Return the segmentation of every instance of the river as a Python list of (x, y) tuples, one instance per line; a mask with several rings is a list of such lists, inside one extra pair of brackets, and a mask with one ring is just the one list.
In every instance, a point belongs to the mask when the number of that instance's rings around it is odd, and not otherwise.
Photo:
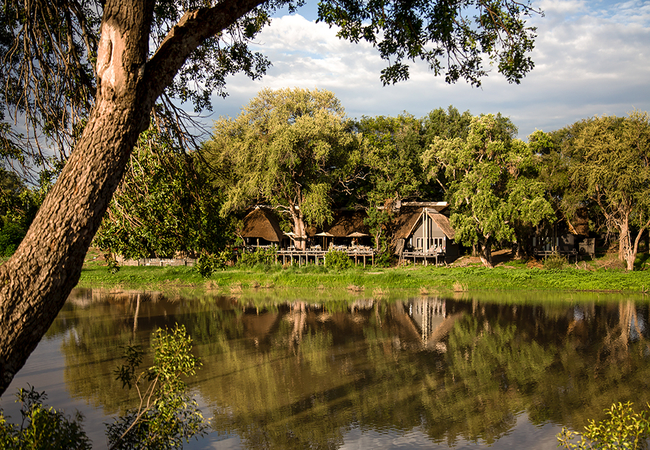
[(76, 289), (33, 354), (0, 400), (4, 413), (17, 420), (19, 412), (13, 401), (17, 389), (30, 385), (48, 394), (47, 403), (71, 414), (77, 409), (85, 415), (84, 428), (97, 448), (106, 448), (104, 424), (137, 401), (135, 392), (123, 389), (113, 370), (122, 363), (123, 347), (134, 342), (148, 349), (152, 330), (183, 323), (194, 341), (194, 351), (204, 364), (197, 376), (188, 382), (206, 417), (211, 417), (211, 433), (185, 447), (193, 449), (326, 448), (349, 449), (384, 448), (429, 448), (556, 449), (556, 434), (565, 426), (580, 430), (591, 419), (604, 419), (603, 410), (615, 402), (631, 400), (639, 407), (650, 401), (650, 371), (649, 310), (647, 301), (616, 296), (582, 295), (576, 300), (563, 295), (544, 295), (544, 301), (516, 301), (517, 293), (500, 300), (498, 294), (428, 295), (401, 299), (352, 295), (346, 299), (326, 302), (308, 299), (284, 301), (275, 293), (258, 293), (254, 297), (206, 295), (192, 298), (152, 292), (109, 292), (101, 290)]

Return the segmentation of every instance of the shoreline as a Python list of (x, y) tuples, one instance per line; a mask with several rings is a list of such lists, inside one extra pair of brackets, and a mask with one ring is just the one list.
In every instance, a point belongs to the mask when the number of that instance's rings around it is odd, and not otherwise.
[(575, 268), (549, 270), (536, 268), (505, 266), (488, 269), (481, 266), (449, 267), (429, 267), (356, 268), (338, 271), (320, 266), (311, 266), (282, 268), (278, 266), (262, 267), (255, 269), (228, 268), (203, 279), (193, 267), (121, 267), (117, 273), (111, 275), (106, 266), (95, 264), (86, 264), (83, 269), (77, 288), (108, 288), (170, 290), (196, 290), (224, 294), (236, 294), (246, 291), (265, 292), (289, 289), (311, 289), (313, 293), (334, 289), (367, 295), (382, 295), (382, 291), (389, 292), (395, 290), (426, 295), (431, 292), (454, 294), (469, 292), (540, 292), (602, 294), (638, 294), (649, 299), (650, 271), (629, 272), (612, 269), (587, 270)]

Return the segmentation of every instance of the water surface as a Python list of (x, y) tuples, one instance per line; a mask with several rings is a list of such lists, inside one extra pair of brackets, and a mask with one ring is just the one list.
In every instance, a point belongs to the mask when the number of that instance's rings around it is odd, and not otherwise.
[(71, 414), (76, 408), (86, 415), (85, 428), (97, 448), (106, 448), (102, 424), (137, 402), (135, 391), (124, 390), (112, 371), (122, 363), (123, 346), (135, 342), (148, 349), (152, 330), (183, 323), (194, 340), (194, 352), (204, 363), (196, 378), (188, 380), (206, 416), (212, 418), (212, 432), (187, 448), (504, 448), (556, 449), (555, 436), (564, 425), (579, 430), (590, 418), (603, 419), (603, 410), (615, 402), (631, 400), (640, 406), (649, 401), (650, 359), (647, 303), (620, 298), (568, 300), (562, 296), (542, 302), (494, 302), (481, 295), (466, 294), (461, 298), (426, 296), (397, 300), (359, 296), (343, 301), (320, 303), (308, 299), (288, 302), (259, 293), (253, 301), (244, 297), (213, 296), (189, 298), (134, 292), (111, 293), (87, 289), (74, 292), (41, 343), (2, 398), (1, 405), (12, 418), (20, 416), (12, 398), (17, 389), (30, 384), (48, 393), (48, 403)]

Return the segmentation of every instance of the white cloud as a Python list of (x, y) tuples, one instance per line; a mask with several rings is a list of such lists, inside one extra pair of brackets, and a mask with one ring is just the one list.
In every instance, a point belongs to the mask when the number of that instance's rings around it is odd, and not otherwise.
[(613, 114), (622, 116), (634, 109), (650, 110), (650, 6), (641, 1), (624, 2), (567, 0), (545, 0), (538, 5), (545, 11), (545, 17), (532, 19), (531, 23), (539, 28), (533, 58), (537, 67), (518, 85), (509, 84), (493, 69), (480, 90), (460, 82), (454, 85), (446, 85), (443, 78), (434, 76), (424, 64), (412, 64), (410, 81), (383, 87), (379, 78), (381, 69), (387, 65), (368, 43), (353, 44), (337, 38), (335, 30), (297, 15), (277, 18), (258, 38), (259, 50), (266, 54), (274, 64), (262, 80), (253, 82), (240, 75), (229, 79), (228, 89), (232, 96), (225, 100), (215, 99), (214, 106), (218, 114), (234, 116), (261, 88), (301, 87), (327, 89), (336, 93), (351, 118), (366, 115), (396, 115), (405, 110), (420, 118), (437, 107), (453, 105), (462, 111), (469, 109), (473, 114), (500, 112), (511, 118), (520, 130), (520, 137), (525, 137), (537, 128), (549, 131), (597, 114)]

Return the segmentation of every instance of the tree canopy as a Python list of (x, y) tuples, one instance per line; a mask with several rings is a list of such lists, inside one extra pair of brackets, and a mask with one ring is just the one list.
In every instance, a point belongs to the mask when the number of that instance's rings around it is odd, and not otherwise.
[(234, 209), (242, 209), (255, 204), (266, 204), (286, 214), (292, 222), (297, 247), (304, 248), (306, 222), (321, 226), (332, 218), (330, 193), (345, 177), (347, 157), (355, 138), (350, 131), (351, 123), (345, 116), (344, 110), (337, 98), (329, 91), (294, 88), (277, 90), (264, 89), (245, 107), (236, 119), (222, 118), (215, 123), (213, 138), (205, 144), (204, 153), (206, 159), (218, 173), (230, 175), (218, 180), (219, 186), (224, 192), (226, 197), (222, 211), (226, 213)]
[[(634, 111), (626, 118), (611, 116), (598, 116), (580, 121), (553, 134), (562, 159), (566, 162), (564, 189), (562, 193), (572, 200), (564, 202), (568, 206), (578, 207), (591, 204), (596, 206), (595, 210), (604, 218), (607, 229), (619, 231), (619, 258), (626, 263), (628, 270), (633, 270), (639, 242), (643, 234), (650, 226), (650, 118), (647, 112)], [(636, 227), (638, 232), (634, 240), (631, 233), (631, 227)]]
[(448, 198), (453, 209), (450, 221), (456, 233), (455, 240), (464, 245), (480, 245), (482, 250), (481, 260), (488, 267), (492, 267), (491, 249), (493, 244), (500, 241), (515, 241), (517, 221), (537, 225), (541, 220), (553, 217), (553, 209), (545, 197), (544, 185), (530, 176), (535, 158), (527, 144), (515, 138), (516, 129), (510, 120), (498, 115), (489, 115), (473, 117), (466, 140), (460, 137), (450, 138), (435, 137), (431, 146), (423, 155), (423, 164), (431, 180), (447, 179)]
[(354, 194), (365, 207), (368, 215), (367, 223), (375, 237), (375, 246), (379, 248), (381, 239), (391, 218), (394, 205), (398, 202), (420, 197), (423, 180), (420, 157), (423, 150), (420, 121), (405, 112), (397, 117), (363, 117), (357, 124), (357, 129), (360, 135), (360, 150), (357, 165), (357, 180), (354, 187)]
[(100, 249), (117, 253), (127, 258), (172, 257), (179, 252), (195, 255), (203, 251), (215, 252), (224, 246), (229, 230), (229, 222), (218, 214), (222, 199), (220, 193), (210, 188), (209, 180), (198, 168), (197, 155), (185, 153), (165, 134), (153, 127), (141, 135), (131, 157), (124, 177), (114, 195), (94, 242)]

